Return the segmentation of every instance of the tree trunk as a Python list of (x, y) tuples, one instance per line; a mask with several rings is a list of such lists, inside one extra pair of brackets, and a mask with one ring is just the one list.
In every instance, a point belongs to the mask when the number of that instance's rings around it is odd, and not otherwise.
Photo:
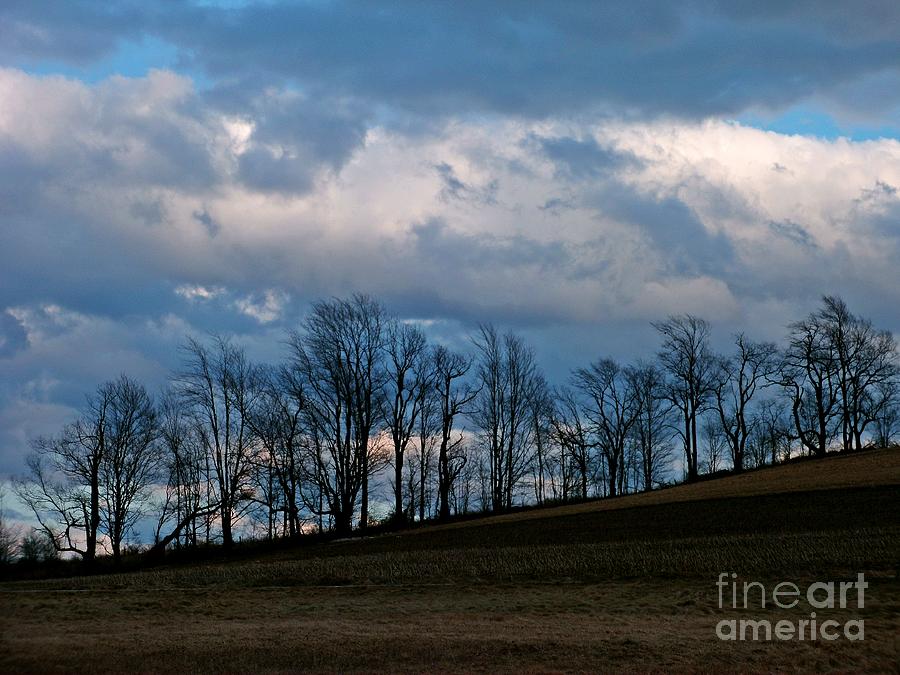
[(99, 503), (100, 499), (99, 494), (99, 463), (97, 468), (92, 471), (91, 482), (90, 511), (90, 520), (86, 535), (86, 551), (84, 559), (88, 564), (92, 564), (96, 557), (97, 541), (97, 533), (100, 525), (101, 519)]
[(439, 519), (445, 521), (449, 519), (450, 515), (449, 493), (450, 491), (449, 466), (449, 460), (447, 456), (447, 443), (446, 439), (442, 439), (439, 455)]
[(424, 450), (419, 450), (422, 454), (420, 458), (420, 474), (419, 497), (419, 518), (420, 522), (424, 522), (425, 518), (425, 499), (426, 489), (427, 467)]
[(114, 564), (117, 566), (121, 563), (121, 534), (118, 530), (118, 525), (115, 526), (113, 534), (111, 532), (111, 548), (112, 546)]
[(440, 507), (439, 518), (443, 521), (449, 520), (451, 514), (450, 509), (449, 497), (450, 487), (449, 482), (444, 482), (440, 487)]
[(580, 463), (579, 467), (581, 475), (581, 499), (586, 500), (588, 496), (587, 473), (587, 468), (586, 463)]
[(202, 515), (208, 515), (210, 511), (193, 511), (185, 516), (168, 535), (158, 542), (144, 554), (147, 559), (158, 559), (162, 557), (168, 544), (177, 539), (183, 530), (196, 521), (196, 519)]
[(221, 509), (221, 523), (223, 539), (223, 545), (225, 549), (229, 549), (233, 546), (232, 523), (232, 514), (231, 507), (223, 505)]
[(394, 495), (395, 499), (394, 514), (394, 520), (398, 523), (405, 521), (405, 512), (403, 506), (403, 472), (404, 454), (401, 449), (395, 447), (395, 484)]
[(335, 524), (335, 531), (338, 536), (348, 536), (352, 530), (352, 510), (347, 510), (334, 514)]
[(612, 456), (608, 456), (607, 459), (609, 471), (608, 480), (609, 492), (609, 496), (617, 496), (618, 478), (618, 462), (616, 458)]
[(362, 470), (362, 491), (361, 502), (360, 525), (360, 530), (364, 530), (368, 527), (369, 495), (369, 464), (368, 439), (365, 439), (362, 451), (363, 455)]
[(691, 456), (692, 460), (691, 465), (689, 468), (689, 481), (696, 481), (698, 477), (698, 445), (697, 422), (697, 414), (696, 410), (692, 410), (691, 419)]

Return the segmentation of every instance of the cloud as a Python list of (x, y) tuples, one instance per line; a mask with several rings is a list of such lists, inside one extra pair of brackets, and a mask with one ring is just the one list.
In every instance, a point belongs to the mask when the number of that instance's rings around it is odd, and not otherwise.
[(894, 311), (899, 291), (900, 142), (827, 140), (769, 132), (718, 120), (689, 121), (628, 115), (474, 116), (449, 107), (433, 124), (398, 129), (398, 115), (293, 84), (251, 88), (239, 96), (168, 71), (90, 83), (8, 69), (0, 71), (0, 315), (0, 472), (20, 461), (27, 436), (49, 430), (78, 408), (85, 392), (123, 371), (160, 388), (177, 364), (178, 346), (186, 334), (235, 333), (262, 359), (278, 360), (284, 328), (297, 326), (309, 300), (360, 291), (374, 293), (404, 318), (416, 318), (445, 341), (465, 346), (464, 333), (478, 320), (498, 320), (527, 333), (557, 379), (570, 367), (605, 352), (624, 359), (653, 354), (656, 338), (648, 322), (670, 312), (701, 312), (725, 331), (744, 328), (757, 337), (778, 338), (788, 320), (808, 311), (821, 293), (842, 293), (854, 308), (887, 329), (900, 330)]
[(135, 7), (127, 8), (125, 3), (105, 6), (85, 3), (67, 3), (60, 5), (39, 1), (5, 4), (0, 22), (0, 42), (3, 46), (0, 52), (10, 58), (30, 57), (36, 59), (60, 60), (80, 64), (87, 63), (112, 52), (119, 40), (136, 36), (141, 30), (142, 15)]
[(85, 396), (103, 382), (126, 372), (147, 383), (151, 390), (156, 390), (165, 378), (178, 341), (184, 338), (185, 324), (177, 322), (167, 324), (163, 319), (152, 320), (142, 317), (122, 322), (105, 317), (78, 312), (55, 305), (9, 307), (2, 315), (12, 317), (22, 334), (16, 349), (0, 359), (0, 475), (22, 472), (30, 438), (56, 433), (64, 423), (71, 421), (85, 401)]
[(498, 188), (498, 180), (492, 180), (482, 187), (471, 185), (464, 182), (458, 177), (453, 166), (444, 161), (435, 165), (434, 167), (443, 184), (440, 194), (441, 199), (446, 201), (451, 199), (466, 200), (488, 205), (496, 203), (496, 195)]
[[(843, 264), (861, 286), (871, 271), (879, 271), (881, 293), (895, 276), (886, 253), (896, 250), (897, 141), (827, 141), (768, 133), (724, 122), (560, 121), (462, 120), (415, 138), (387, 127), (374, 128), (328, 157), (303, 192), (250, 185), (239, 163), (258, 143), (312, 148), (321, 129), (284, 128), (269, 125), (295, 97), (274, 92), (256, 101), (256, 117), (238, 117), (205, 100), (186, 79), (161, 71), (139, 79), (115, 78), (93, 85), (3, 70), (0, 86), (23, 95), (1, 99), (0, 160), (13, 176), (34, 175), (7, 221), (1, 256), (6, 272), (0, 303), (6, 307), (55, 304), (77, 312), (119, 318), (187, 311), (206, 328), (221, 328), (243, 316), (260, 323), (274, 323), (312, 298), (363, 289), (395, 299), (424, 319), (446, 311), (477, 318), (498, 310), (533, 321), (545, 310), (559, 321), (640, 314), (639, 290), (654, 282), (682, 287), (684, 305), (691, 305), (692, 280), (715, 279), (739, 296), (783, 295), (786, 287), (814, 294), (829, 280), (824, 270)], [(154, 140), (172, 125), (193, 139), (198, 158), (182, 170), (185, 149)], [(171, 171), (190, 173), (195, 165), (209, 168), (205, 179), (180, 181)], [(129, 175), (128, 147), (151, 159)], [(101, 181), (102, 170), (77, 171), (80, 162), (99, 167), (106, 161), (114, 179)], [(96, 119), (99, 109), (111, 128), (129, 132), (113, 137)], [(190, 306), (173, 304), (179, 297), (193, 301)]]
[(784, 222), (770, 222), (769, 226), (774, 234), (779, 237), (786, 239), (793, 244), (806, 248), (815, 248), (816, 245), (810, 234), (800, 225), (789, 220)]
[(8, 357), (25, 348), (28, 346), (28, 339), (27, 334), (22, 324), (16, 316), (8, 310), (0, 313), (0, 358)]
[(234, 7), (213, 3), (178, 3), (164, 6), (133, 2), (106, 4), (74, 0), (61, 8), (52, 2), (8, 3), (0, 16), (0, 57), (14, 65), (64, 63), (82, 67), (109, 59), (122, 49), (142, 53), (135, 45), (150, 39), (176, 52), (179, 67), (227, 88), (231, 84), (257, 91), (289, 84), (336, 101), (354, 101), (374, 112), (387, 109), (440, 116), (487, 112), (541, 119), (562, 114), (617, 110), (642, 115), (671, 114), (696, 120), (711, 115), (735, 115), (750, 108), (777, 109), (811, 98), (834, 102), (848, 99), (848, 89), (878, 102), (880, 110), (894, 110), (899, 100), (896, 87), (878, 86), (897, 79), (900, 50), (900, 8), (887, 0), (856, 3), (851, 13), (842, 2), (762, 3), (694, 1), (675, 4), (653, 0), (619, 3), (496, 2), (486, 9), (482, 3), (397, 2), (368, 5), (346, 2), (313, 3), (263, 2)]
[(189, 80), (167, 71), (151, 71), (146, 78), (134, 79), (114, 77), (92, 87), (76, 81), (54, 76), (35, 78), (16, 70), (2, 69), (0, 73), (0, 95), (4, 97), (3, 138), (9, 153), (16, 150), (18, 159), (28, 167), (40, 168), (44, 181), (66, 181), (70, 166), (79, 166), (79, 180), (86, 182), (111, 181), (124, 188), (138, 184), (142, 186), (204, 188), (215, 180), (216, 169), (207, 148), (214, 136), (222, 132), (198, 105)]
[(205, 227), (210, 237), (213, 237), (217, 235), (220, 229), (220, 225), (215, 220), (209, 213), (205, 207), (192, 213), (194, 219)]
[(254, 319), (261, 324), (269, 324), (280, 318), (289, 299), (287, 294), (274, 289), (270, 289), (263, 292), (261, 296), (253, 295), (240, 298), (235, 301), (235, 307), (242, 313)]
[(200, 285), (183, 284), (175, 288), (175, 293), (189, 301), (203, 301), (210, 300), (223, 294), (226, 290), (221, 287), (208, 287)]
[(615, 171), (619, 172), (636, 167), (639, 163), (635, 156), (620, 152), (612, 148), (602, 146), (593, 138), (580, 139), (564, 136), (551, 138), (537, 136), (533, 139), (547, 157), (557, 165), (559, 171), (574, 179), (588, 179), (610, 174)]
[[(265, 289), (276, 289), (297, 301), (361, 288), (408, 297), (408, 288), (420, 288), (430, 297), (479, 297), (486, 307), (499, 305), (517, 286), (533, 286), (533, 298), (554, 298), (563, 317), (582, 293), (618, 306), (648, 279), (717, 277), (731, 288), (748, 289), (759, 271), (778, 265), (776, 277), (785, 281), (801, 268), (806, 273), (835, 256), (887, 272), (885, 254), (897, 245), (888, 219), (897, 200), (896, 141), (832, 142), (767, 133), (729, 123), (610, 122), (459, 121), (432, 134), (413, 137), (384, 128), (373, 129), (324, 160), (323, 171), (299, 193), (250, 184), (239, 163), (257, 145), (315, 147), (320, 129), (285, 128), (266, 124), (282, 114), (286, 94), (265, 96), (277, 111), (269, 117), (260, 98), (256, 117), (238, 118), (205, 101), (184, 78), (160, 71), (138, 79), (115, 78), (93, 85), (3, 70), (0, 87), (20, 95), (1, 99), (0, 160), (12, 176), (32, 175), (3, 235), (6, 283), (0, 299), (5, 306), (50, 302), (88, 313), (127, 316), (131, 295), (141, 293), (140, 313), (172, 310), (172, 290), (189, 299), (223, 287), (249, 307), (266, 307)], [(168, 132), (193, 139), (193, 150), (156, 140)], [(206, 178), (187, 177), (203, 166)], [(802, 256), (788, 265), (784, 252)], [(775, 166), (790, 166), (790, 172), (772, 171)]]

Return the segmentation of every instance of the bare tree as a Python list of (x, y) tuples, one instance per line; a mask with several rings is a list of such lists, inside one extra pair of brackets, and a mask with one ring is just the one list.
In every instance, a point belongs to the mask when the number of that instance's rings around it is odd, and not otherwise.
[(871, 441), (875, 443), (877, 438), (888, 442), (880, 447), (888, 447), (893, 431), (885, 435), (884, 431), (890, 431), (892, 422), (896, 426), (898, 385), (897, 377), (893, 376), (888, 379), (878, 382), (871, 382), (863, 388), (854, 383), (852, 387), (856, 389), (854, 407), (852, 408), (851, 427), (853, 433), (854, 447), (860, 450), (864, 445), (864, 438), (867, 430), (871, 429)]
[(305, 322), (303, 332), (290, 335), (291, 366), (306, 389), (306, 426), (310, 445), (306, 473), (316, 489), (315, 499), (305, 498), (307, 506), (315, 513), (332, 516), (337, 533), (346, 534), (350, 532), (357, 503), (360, 503), (360, 523), (363, 528), (368, 524), (369, 475), (376, 467), (370, 463), (373, 432), (381, 405), (379, 398), (383, 393), (384, 373), (382, 362), (384, 343), (384, 311), (381, 305), (367, 296), (357, 295), (350, 299), (315, 303)]
[(42, 530), (59, 552), (75, 552), (89, 564), (96, 558), (100, 534), (107, 534), (116, 560), (120, 559), (122, 542), (141, 515), (149, 486), (156, 480), (159, 463), (156, 410), (144, 387), (123, 375), (117, 380), (102, 384), (88, 400), (84, 412), (74, 423), (67, 425), (59, 436), (37, 438), (32, 444), (32, 453), (28, 459), (29, 475), (16, 483), (16, 493), (31, 508)]
[[(435, 455), (438, 443), (442, 436), (443, 419), (441, 401), (435, 383), (432, 378), (432, 385), (426, 388), (416, 426), (416, 448), (414, 459), (409, 472), (418, 491), (417, 498), (417, 507), (411, 510), (417, 510), (419, 520), (424, 521), (426, 517), (431, 515), (430, 505), (433, 501), (433, 471), (436, 459)], [(432, 351), (430, 363), (433, 369), (433, 353)]]
[(671, 460), (672, 416), (672, 406), (667, 397), (667, 389), (664, 373), (654, 364), (639, 363), (631, 371), (632, 387), (636, 393), (639, 410), (632, 432), (640, 455), (640, 466), (643, 490), (650, 490), (662, 480), (667, 464)]
[(21, 536), (20, 528), (10, 523), (4, 508), (5, 491), (0, 484), (0, 567), (13, 562), (18, 555), (19, 551)]
[(894, 446), (900, 433), (900, 387), (896, 381), (892, 381), (879, 386), (877, 396), (882, 403), (873, 422), (873, 442), (876, 447), (886, 448)]
[[(209, 484), (210, 476), (206, 469), (208, 458), (193, 416), (185, 412), (177, 395), (170, 391), (164, 396), (161, 404), (160, 439), (165, 473), (167, 477), (165, 499), (160, 510), (156, 530), (156, 545), (165, 540), (166, 544), (153, 553), (158, 553), (174, 540), (176, 546), (197, 546), (200, 533), (205, 531), (207, 542), (210, 528), (210, 515), (219, 509), (212, 501), (212, 491)], [(167, 537), (162, 534), (163, 528), (171, 528), (171, 532)]]
[(394, 519), (401, 523), (405, 518), (403, 498), (404, 478), (404, 463), (407, 447), (414, 434), (417, 421), (432, 383), (433, 375), (425, 335), (418, 327), (394, 320), (388, 324), (386, 341), (387, 363), (386, 390), (384, 400), (387, 409), (385, 415), (386, 426), (391, 438), (393, 453), (394, 477), (393, 481), (394, 499)]
[(258, 496), (254, 499), (265, 509), (267, 538), (274, 538), (279, 531), (278, 514), (283, 516), (281, 531), (283, 535), (294, 536), (300, 532), (301, 524), (300, 514), (301, 468), (306, 442), (304, 422), (305, 418), (306, 394), (304, 383), (296, 369), (280, 367), (260, 369), (260, 391), (247, 415), (248, 423), (259, 442), (262, 450), (257, 456), (256, 465)]
[(805, 319), (791, 324), (786, 348), (779, 369), (781, 383), (791, 399), (791, 412), (797, 436), (804, 448), (814, 455), (824, 455), (834, 435), (834, 420), (839, 411), (840, 393), (836, 382), (839, 366), (829, 327), (815, 314)]
[(608, 489), (611, 496), (622, 493), (624, 485), (623, 467), (626, 445), (640, 410), (638, 392), (632, 385), (632, 374), (611, 359), (601, 359), (588, 367), (576, 370), (573, 377), (574, 383), (586, 399), (585, 412), (608, 470)]
[(555, 416), (553, 397), (543, 376), (538, 376), (535, 381), (532, 395), (529, 400), (528, 411), (531, 429), (531, 436), (534, 447), (534, 459), (533, 466), (535, 497), (538, 504), (543, 504), (549, 490), (551, 496), (556, 497), (556, 489), (554, 477), (554, 465), (552, 453), (554, 438), (552, 421)]
[(701, 318), (690, 315), (670, 316), (666, 321), (652, 324), (663, 337), (663, 343), (659, 356), (660, 362), (669, 375), (667, 397), (681, 414), (682, 424), (678, 431), (683, 443), (687, 469), (687, 480), (692, 481), (698, 477), (698, 418), (707, 407), (712, 391), (714, 361), (709, 350), (709, 324)]
[[(577, 440), (580, 421), (575, 424), (576, 430), (571, 430), (566, 418), (567, 413), (561, 411), (563, 404), (561, 400), (561, 393), (544, 384), (540, 396), (536, 397), (536, 404), (534, 413), (536, 464), (535, 472), (543, 475), (536, 476), (535, 485), (542, 491), (543, 499), (548, 498), (565, 503), (583, 489), (586, 494), (589, 454), (589, 449), (585, 443), (582, 454), (585, 472), (581, 471), (575, 457), (579, 453)], [(584, 481), (578, 480), (583, 475)]]
[(813, 316), (818, 324), (822, 326), (829, 342), (835, 365), (834, 377), (839, 394), (838, 404), (840, 409), (842, 447), (845, 451), (851, 449), (853, 440), (851, 426), (851, 374), (857, 355), (856, 351), (859, 346), (852, 335), (856, 320), (843, 300), (835, 296), (824, 296), (823, 307)]
[(478, 389), (464, 380), (472, 365), (471, 360), (440, 345), (431, 350), (434, 367), (434, 385), (437, 395), (440, 430), (438, 453), (438, 482), (439, 518), (444, 521), (450, 517), (450, 496), (453, 485), (463, 469), (467, 460), (467, 455), (461, 449), (464, 438), (463, 431), (454, 431), (454, 422), (459, 415), (469, 413), (469, 406), (479, 393)]
[(750, 435), (751, 410), (750, 405), (759, 388), (769, 383), (777, 368), (777, 349), (773, 343), (754, 342), (739, 333), (735, 338), (736, 354), (719, 358), (713, 381), (716, 411), (731, 457), (733, 469), (737, 472), (743, 471), (747, 442)]
[(768, 462), (774, 465), (781, 460), (789, 457), (791, 453), (791, 423), (786, 419), (785, 410), (781, 402), (774, 399), (767, 399), (760, 404), (754, 413), (749, 424), (750, 436), (748, 440), (748, 446), (753, 463), (758, 466)]
[(209, 347), (190, 337), (183, 349), (185, 362), (174, 383), (183, 403), (193, 417), (199, 438), (212, 467), (214, 478), (213, 482), (224, 547), (229, 548), (233, 542), (233, 527), (243, 514), (252, 492), (252, 473), (255, 448), (253, 435), (248, 424), (248, 414), (259, 391), (257, 371), (248, 361), (243, 350), (224, 337), (215, 336)]
[(722, 427), (717, 421), (707, 420), (702, 426), (702, 436), (705, 448), (704, 468), (705, 472), (712, 474), (718, 471), (722, 466), (722, 462), (728, 449), (728, 444), (726, 436)]
[(55, 542), (43, 529), (34, 529), (24, 536), (19, 547), (19, 559), (28, 564), (36, 564), (59, 559), (59, 552), (56, 547)]
[(528, 470), (531, 456), (530, 437), (532, 430), (528, 423), (529, 409), (540, 377), (532, 350), (525, 345), (520, 338), (511, 333), (501, 336), (492, 325), (482, 325), (475, 343), (479, 353), (477, 379), (481, 390), (471, 418), (479, 429), (490, 460), (491, 508), (496, 511), (511, 507), (515, 487)]
[(827, 295), (823, 300), (823, 306), (817, 314), (820, 321), (826, 326), (837, 362), (837, 383), (840, 394), (841, 439), (843, 450), (862, 449), (866, 427), (876, 419), (880, 409), (887, 399), (881, 396), (884, 391), (880, 386), (894, 381), (898, 373), (896, 341), (890, 332), (875, 329), (871, 322), (853, 314), (841, 298)]
[[(67, 441), (65, 432), (71, 432), (73, 427), (68, 427), (59, 438), (41, 437), (31, 441), (32, 450), (26, 459), (28, 474), (15, 480), (14, 489), (19, 499), (30, 508), (38, 522), (40, 528), (59, 551), (77, 553), (88, 565), (95, 559), (97, 548), (97, 534), (100, 523), (99, 498), (99, 465), (97, 469), (97, 489), (95, 493), (89, 488), (85, 489), (75, 474), (82, 466), (64, 464), (63, 454), (57, 451)], [(88, 468), (93, 462), (93, 458), (86, 457), (84, 463)], [(80, 546), (81, 532), (85, 541), (84, 547)], [(91, 493), (96, 494), (96, 502), (91, 501)], [(96, 520), (92, 519), (92, 513), (96, 513)], [(93, 474), (88, 474), (89, 481)]]
[(896, 341), (890, 332), (876, 330), (870, 322), (851, 313), (845, 302), (837, 296), (824, 296), (821, 309), (790, 326), (789, 343), (782, 368), (782, 383), (791, 395), (793, 420), (803, 446), (814, 454), (822, 455), (837, 434), (844, 450), (863, 447), (866, 429), (879, 418), (880, 410), (891, 402), (890, 389), (898, 374)]
[(478, 452), (474, 443), (464, 441), (459, 447), (457, 451), (464, 459), (458, 476), (453, 482), (451, 488), (451, 500), (454, 513), (467, 513), (473, 510), (475, 498), (478, 491)]
[(591, 458), (590, 453), (592, 446), (577, 397), (573, 390), (568, 388), (562, 388), (557, 391), (556, 396), (557, 402), (552, 423), (555, 436), (574, 466), (577, 476), (579, 499), (587, 499), (588, 495), (589, 478), (591, 474)]
[(101, 506), (101, 469), (107, 448), (106, 438), (107, 420), (112, 397), (112, 388), (108, 384), (102, 386), (88, 399), (84, 412), (78, 420), (66, 426), (58, 437), (41, 437), (32, 441), (32, 451), (26, 460), (30, 474), (15, 482), (15, 490), (18, 496), (34, 513), (40, 527), (59, 552), (74, 552), (90, 565), (97, 555), (98, 535), (102, 521)]
[(156, 407), (144, 386), (123, 375), (117, 380), (105, 385), (108, 395), (108, 406), (103, 434), (106, 448), (103, 454), (100, 473), (101, 489), (104, 505), (102, 512), (115, 561), (120, 561), (122, 542), (144, 513), (149, 500), (149, 488), (158, 480), (162, 456), (157, 442), (159, 427)]

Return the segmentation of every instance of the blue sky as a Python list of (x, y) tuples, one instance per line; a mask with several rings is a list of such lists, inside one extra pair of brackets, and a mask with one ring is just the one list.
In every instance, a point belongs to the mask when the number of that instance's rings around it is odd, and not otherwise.
[(601, 356), (651, 358), (659, 343), (649, 323), (670, 313), (693, 312), (710, 318), (721, 350), (734, 330), (777, 341), (788, 322), (810, 311), (822, 293), (838, 293), (882, 327), (898, 331), (900, 216), (900, 10), (895, 2), (625, 2), (163, 3), (29, 0), (3, 3), (0, 22), (0, 476), (21, 473), (29, 437), (53, 431), (76, 413), (86, 392), (124, 371), (160, 390), (178, 363), (178, 346), (188, 334), (233, 333), (258, 360), (278, 360), (285, 331), (298, 325), (312, 299), (360, 291), (373, 293), (403, 318), (422, 321), (433, 338), (464, 349), (476, 323), (490, 319), (520, 332), (533, 344), (552, 381), (563, 381), (569, 369)]
[[(11, 64), (35, 75), (49, 75), (58, 74), (88, 83), (95, 83), (116, 75), (135, 78), (146, 76), (151, 69), (169, 69), (177, 67), (178, 50), (175, 46), (151, 37), (145, 37), (139, 40), (126, 40), (116, 45), (112, 52), (88, 63), (69, 63), (64, 60), (47, 60), (36, 58), (23, 58), (17, 61)], [(202, 74), (195, 74), (198, 79), (202, 79)]]
[(886, 119), (882, 124), (868, 125), (839, 120), (823, 110), (807, 105), (797, 105), (777, 114), (766, 116), (755, 114), (749, 114), (736, 118), (740, 124), (787, 135), (803, 135), (832, 140), (842, 137), (857, 141), (900, 138), (900, 131), (892, 121)]

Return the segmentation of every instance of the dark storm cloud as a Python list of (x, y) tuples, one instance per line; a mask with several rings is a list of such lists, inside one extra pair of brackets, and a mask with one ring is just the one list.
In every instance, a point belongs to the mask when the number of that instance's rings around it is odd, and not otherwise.
[(467, 269), (488, 270), (497, 268), (510, 269), (528, 267), (544, 268), (549, 267), (560, 268), (568, 264), (569, 258), (561, 242), (542, 243), (520, 235), (503, 237), (485, 233), (476, 235), (462, 233), (454, 230), (442, 219), (436, 218), (412, 227), (412, 232), (415, 238), (415, 253), (431, 264), (438, 264), (450, 274), (455, 270)]
[(79, 63), (102, 57), (122, 41), (147, 35), (178, 47), (182, 67), (201, 70), (214, 81), (241, 80), (258, 88), (291, 81), (307, 88), (402, 109), (441, 114), (486, 110), (535, 117), (619, 105), (630, 111), (696, 116), (737, 113), (752, 105), (783, 106), (813, 94), (826, 94), (850, 80), (896, 68), (900, 58), (900, 4), (884, 1), (780, 3), (694, 1), (689, 3), (499, 2), (418, 3), (269, 2), (231, 8), (186, 3), (49, 3), (37, 1), (8, 4), (2, 14), (2, 52), (8, 62), (63, 60)]
[(557, 165), (559, 171), (574, 179), (594, 178), (606, 175), (616, 171), (640, 166), (641, 162), (631, 154), (620, 152), (612, 148), (601, 146), (594, 138), (579, 139), (568, 137), (533, 137), (531, 141), (537, 144), (545, 155)]
[(891, 184), (878, 180), (872, 189), (863, 189), (860, 196), (856, 201), (856, 214), (859, 224), (881, 238), (881, 247), (890, 247), (889, 251), (894, 253), (896, 260), (900, 251), (900, 196), (900, 192)]
[(478, 186), (466, 183), (459, 178), (453, 166), (445, 161), (434, 165), (435, 170), (442, 181), (443, 187), (440, 193), (441, 200), (455, 200), (468, 201), (485, 205), (491, 205), (496, 204), (496, 194), (500, 183), (495, 179), (488, 182), (482, 186)]
[(239, 174), (243, 183), (250, 188), (267, 192), (303, 193), (312, 189), (314, 177), (305, 158), (274, 152), (266, 148), (254, 147), (241, 155), (239, 161)]
[[(162, 28), (166, 38), (179, 45), (196, 38), (196, 62), (216, 78), (244, 68), (315, 83), (379, 101), (432, 111), (486, 109), (515, 114), (544, 115), (610, 103), (687, 115), (733, 113), (752, 103), (783, 104), (865, 72), (896, 66), (900, 50), (896, 32), (885, 34), (884, 21), (892, 18), (900, 24), (900, 12), (885, 5), (854, 7), (857, 40), (849, 40), (839, 22), (816, 20), (817, 6), (787, 14), (775, 6), (756, 13), (714, 8), (705, 2), (678, 5), (660, 2), (632, 2), (619, 4), (577, 3), (462, 2), (444, 3), (258, 5), (235, 11), (194, 10), (200, 29), (195, 32), (186, 21)], [(875, 39), (863, 40), (862, 26), (877, 24)]]
[(553, 197), (544, 201), (544, 204), (537, 207), (542, 211), (548, 212), (558, 217), (562, 212), (576, 207), (573, 200), (560, 197)]
[(193, 219), (202, 224), (207, 231), (210, 237), (215, 237), (219, 232), (221, 227), (217, 221), (211, 216), (206, 208), (193, 212), (192, 215)]
[(897, 192), (897, 188), (890, 184), (877, 179), (873, 188), (869, 189), (863, 189), (860, 196), (857, 200), (858, 203), (865, 202), (878, 202), (883, 200), (892, 201), (896, 201)]
[(83, 65), (109, 54), (120, 40), (138, 36), (144, 28), (147, 17), (138, 4), (91, 2), (57, 2), (37, 0), (8, 0), (0, 11), (0, 53), (8, 60), (28, 59), (57, 61)]
[(313, 187), (318, 171), (323, 167), (338, 171), (365, 140), (368, 113), (357, 106), (324, 95), (308, 96), (289, 89), (278, 93), (264, 92), (250, 97), (251, 88), (236, 92), (230, 86), (205, 95), (205, 100), (216, 109), (224, 113), (253, 120), (253, 130), (248, 150), (239, 159), (239, 177), (248, 187), (266, 192), (301, 194), (307, 192)]
[(0, 196), (0, 218), (10, 218), (28, 213), (41, 203), (41, 187), (59, 171), (51, 164), (43, 163), (30, 155), (27, 148), (16, 139), (0, 133)]
[(134, 201), (129, 209), (129, 213), (138, 220), (142, 221), (149, 226), (155, 226), (163, 223), (166, 217), (165, 212), (165, 206), (159, 198), (154, 199), (139, 199)]
[(27, 348), (28, 344), (27, 333), (19, 320), (7, 311), (5, 312), (0, 312), (0, 358), (8, 357), (23, 349)]
[(735, 256), (730, 239), (723, 233), (712, 233), (689, 206), (676, 196), (667, 195), (659, 196), (642, 192), (615, 179), (611, 179), (593, 192), (584, 202), (595, 209), (604, 217), (632, 225), (644, 234), (667, 268), (668, 272), (683, 275), (710, 274), (719, 277), (728, 277)]
[(789, 220), (781, 222), (770, 222), (769, 227), (776, 236), (784, 238), (795, 244), (805, 248), (813, 249), (817, 247), (815, 241), (808, 231), (800, 225)]

